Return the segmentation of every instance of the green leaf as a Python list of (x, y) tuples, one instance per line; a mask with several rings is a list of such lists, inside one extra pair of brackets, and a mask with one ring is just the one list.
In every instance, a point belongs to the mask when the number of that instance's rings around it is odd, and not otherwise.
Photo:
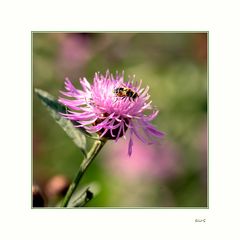
[(82, 128), (78, 128), (74, 127), (74, 122), (65, 118), (60, 114), (58, 113), (67, 113), (67, 108), (59, 103), (58, 102), (54, 97), (47, 92), (40, 89), (35, 89), (36, 93), (43, 103), (47, 108), (51, 115), (54, 119), (66, 133), (81, 150), (86, 157), (86, 150), (85, 152), (86, 146), (86, 139), (83, 133), (89, 135), (91, 135)]
[(69, 202), (68, 207), (83, 207), (90, 201), (99, 194), (100, 190), (100, 187), (98, 183), (94, 182), (83, 187), (75, 193), (72, 197)]

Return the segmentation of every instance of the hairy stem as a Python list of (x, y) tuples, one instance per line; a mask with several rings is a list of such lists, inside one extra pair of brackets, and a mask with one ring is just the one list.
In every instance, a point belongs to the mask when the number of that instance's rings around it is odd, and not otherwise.
[(87, 155), (87, 156), (83, 161), (74, 180), (70, 186), (62, 202), (61, 207), (67, 207), (68, 203), (70, 200), (80, 181), (82, 177), (86, 171), (89, 166), (93, 161), (96, 156), (100, 151), (106, 142), (106, 140), (102, 140), (100, 141), (96, 141), (92, 147)]

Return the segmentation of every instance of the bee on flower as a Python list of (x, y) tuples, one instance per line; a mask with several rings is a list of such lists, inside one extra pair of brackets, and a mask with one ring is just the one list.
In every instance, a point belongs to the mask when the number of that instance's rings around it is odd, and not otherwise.
[(133, 99), (131, 100), (135, 100), (138, 96), (137, 92), (135, 92), (131, 89), (126, 87), (122, 87), (114, 89), (114, 94), (115, 92), (116, 96), (123, 98), (121, 99), (126, 99), (128, 98), (129, 100)]

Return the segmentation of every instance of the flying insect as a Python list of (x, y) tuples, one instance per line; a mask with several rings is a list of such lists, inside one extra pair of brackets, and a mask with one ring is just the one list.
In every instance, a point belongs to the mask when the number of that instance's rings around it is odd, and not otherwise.
[(135, 101), (138, 96), (137, 92), (133, 91), (132, 89), (125, 87), (120, 87), (115, 89), (114, 88), (114, 93), (115, 93), (117, 97), (121, 97), (122, 99), (126, 99), (128, 98), (131, 102), (131, 100)]

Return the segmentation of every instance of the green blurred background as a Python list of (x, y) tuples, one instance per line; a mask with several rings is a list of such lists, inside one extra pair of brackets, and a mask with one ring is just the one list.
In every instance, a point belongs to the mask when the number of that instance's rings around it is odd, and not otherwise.
[[(97, 196), (86, 205), (90, 207), (207, 207), (208, 203), (207, 160), (207, 52), (207, 33), (81, 33), (37, 33), (32, 33), (33, 75), (33, 88), (39, 88), (49, 92), (57, 98), (60, 90), (64, 89), (64, 78), (69, 77), (76, 87), (80, 88), (78, 81), (79, 77), (86, 77), (91, 83), (96, 70), (105, 73), (108, 68), (113, 73), (124, 70), (126, 79), (129, 75), (135, 74), (137, 79), (143, 79), (143, 86), (150, 86), (151, 99), (160, 111), (159, 115), (153, 122), (159, 129), (165, 132), (166, 136), (160, 146), (144, 146), (138, 140), (134, 141), (133, 155), (130, 159), (127, 155), (127, 142), (123, 140), (116, 144), (110, 141), (87, 171), (81, 183), (80, 188), (86, 184), (93, 182), (98, 186), (99, 192)], [(49, 206), (53, 206), (58, 199), (60, 190), (72, 180), (77, 171), (83, 156), (79, 150), (71, 141), (61, 128), (56, 124), (38, 98), (33, 93), (33, 182), (39, 185), (44, 193)], [(92, 141), (88, 140), (88, 146), (92, 145)]]

